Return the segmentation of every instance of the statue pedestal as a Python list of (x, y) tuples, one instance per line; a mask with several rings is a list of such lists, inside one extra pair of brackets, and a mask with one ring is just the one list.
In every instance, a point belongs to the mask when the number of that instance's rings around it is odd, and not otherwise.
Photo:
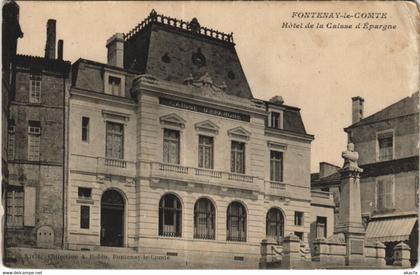
[(346, 265), (364, 265), (364, 246), (365, 230), (362, 223), (361, 210), (360, 185), (360, 171), (346, 167), (340, 171), (341, 177), (340, 210), (339, 208), (339, 220), (335, 229), (335, 234), (342, 234), (344, 235), (347, 248), (346, 259)]

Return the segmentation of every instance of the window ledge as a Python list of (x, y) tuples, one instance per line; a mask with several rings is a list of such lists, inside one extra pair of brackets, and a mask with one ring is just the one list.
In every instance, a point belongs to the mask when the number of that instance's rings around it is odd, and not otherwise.
[(78, 203), (91, 204), (93, 205), (94, 203), (93, 199), (89, 198), (79, 198), (76, 200)]

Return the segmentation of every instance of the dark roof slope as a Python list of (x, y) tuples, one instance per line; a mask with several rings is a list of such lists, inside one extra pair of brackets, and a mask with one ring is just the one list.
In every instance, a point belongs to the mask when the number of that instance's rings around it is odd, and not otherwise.
[(299, 133), (303, 134), (307, 134), (304, 125), (299, 111), (297, 110), (291, 109), (287, 109), (283, 111), (283, 129), (290, 131)]
[(419, 92), (417, 92), (408, 97), (407, 97), (377, 112), (344, 129), (354, 128), (359, 126), (381, 121), (395, 118), (408, 115), (413, 114), (419, 113), (418, 104), (419, 106)]
[(235, 49), (232, 36), (214, 30), (201, 27), (196, 19), (188, 22), (156, 14), (153, 10), (147, 19), (125, 36), (124, 56), (124, 67), (138, 72), (150, 74), (162, 79), (179, 83), (183, 83), (191, 74), (193, 78), (197, 79), (208, 73), (216, 86), (227, 85), (226, 93), (245, 98), (252, 98), (252, 94)]
[(60, 60), (56, 59), (50, 59), (42, 57), (37, 56), (23, 55), (17, 55), (15, 61), (17, 66), (22, 66), (20, 67), (28, 68), (33, 71), (44, 70), (57, 73), (61, 73), (66, 75), (70, 72), (71, 64), (69, 61)]

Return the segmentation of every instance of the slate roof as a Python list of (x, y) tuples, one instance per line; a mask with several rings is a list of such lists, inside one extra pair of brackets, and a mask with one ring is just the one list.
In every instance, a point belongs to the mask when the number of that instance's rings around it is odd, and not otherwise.
[(240, 97), (253, 98), (252, 94), (235, 49), (232, 34), (226, 34), (207, 28), (201, 27), (196, 19), (187, 22), (157, 14), (153, 10), (148, 17), (130, 32), (125, 35), (124, 56), (124, 67), (138, 72), (153, 75), (164, 80), (181, 83), (192, 74), (194, 79), (198, 79), (206, 73), (213, 79), (214, 84), (219, 85), (227, 84), (226, 93)]
[(365, 118), (356, 123), (349, 126), (345, 130), (353, 128), (360, 126), (369, 124), (385, 120), (389, 120), (395, 118), (408, 115), (419, 113), (418, 104), (419, 106), (419, 91), (410, 96), (403, 99)]
[(67, 61), (55, 59), (50, 59), (42, 57), (37, 56), (25, 55), (16, 55), (15, 62), (17, 66), (21, 66), (25, 68), (29, 68), (34, 71), (39, 70), (46, 70), (51, 72), (62, 73), (68, 75), (70, 71), (71, 67), (71, 62)]
[(283, 111), (283, 128), (286, 130), (294, 132), (303, 134), (307, 134), (299, 111), (291, 109), (287, 109)]

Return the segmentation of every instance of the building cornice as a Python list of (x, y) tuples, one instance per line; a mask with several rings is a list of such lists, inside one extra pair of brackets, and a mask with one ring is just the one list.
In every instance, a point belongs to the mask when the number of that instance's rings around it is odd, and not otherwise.
[(281, 129), (275, 129), (266, 127), (265, 130), (265, 135), (278, 137), (280, 138), (293, 139), (302, 142), (311, 143), (314, 139), (314, 135), (305, 134), (297, 133), (294, 132)]
[(138, 96), (139, 94), (148, 93), (157, 96), (180, 100), (191, 103), (198, 104), (204, 104), (209, 107), (220, 108), (240, 113), (252, 114), (259, 116), (266, 116), (266, 110), (263, 101), (257, 101), (254, 99), (250, 99), (229, 95), (223, 92), (215, 91), (211, 91), (211, 87), (202, 87), (202, 88), (189, 85), (178, 84), (158, 79), (153, 76), (145, 75), (140, 75), (133, 80), (133, 84), (132, 93)]
[(134, 108), (136, 105), (133, 101), (127, 98), (123, 97), (115, 96), (97, 92), (92, 91), (79, 88), (75, 87), (71, 87), (70, 92), (71, 97), (76, 97), (89, 99), (94, 100), (100, 100), (100, 101), (109, 103), (115, 105), (121, 105), (119, 106)]

